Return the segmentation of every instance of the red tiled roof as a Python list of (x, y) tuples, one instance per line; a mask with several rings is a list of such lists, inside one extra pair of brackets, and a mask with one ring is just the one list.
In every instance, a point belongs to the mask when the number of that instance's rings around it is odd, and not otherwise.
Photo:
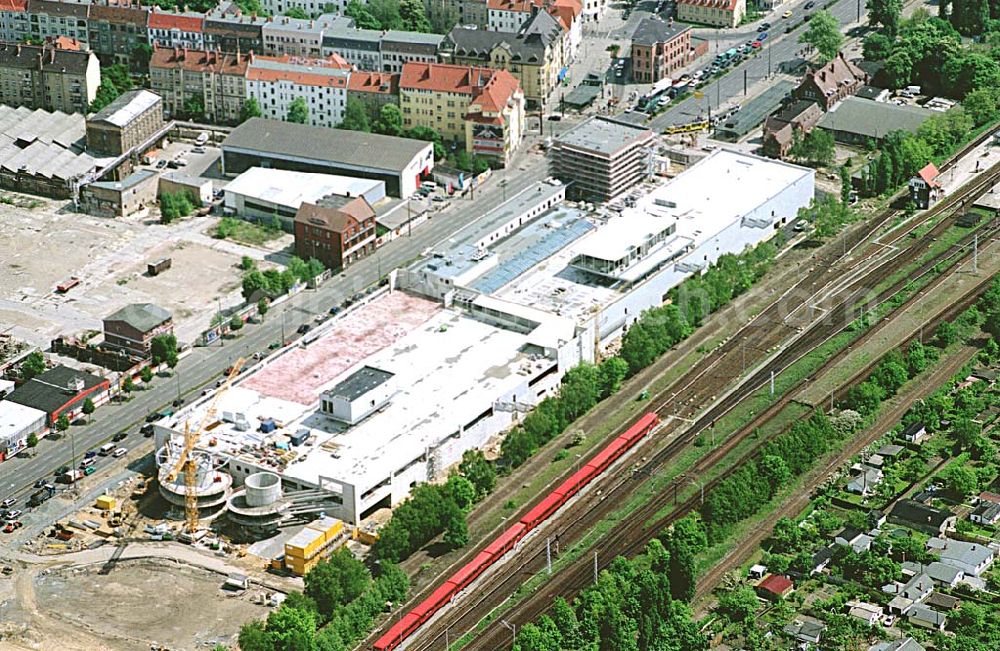
[(81, 50), (81, 43), (76, 39), (61, 35), (60, 35), (54, 38), (50, 37), (46, 38), (46, 40), (54, 45), (57, 49), (79, 51)]
[(758, 584), (758, 588), (779, 596), (783, 595), (793, 587), (793, 582), (786, 577), (781, 575), (771, 574)]
[(374, 210), (363, 197), (358, 197), (337, 207), (316, 204), (305, 202), (299, 207), (295, 217), (295, 221), (325, 227), (335, 232), (343, 233), (355, 224), (361, 224), (375, 216)]
[(578, 0), (556, 0), (547, 7), (547, 11), (560, 22), (562, 26), (565, 30), (569, 31), (574, 20), (582, 14), (582, 3)]
[(26, 11), (27, 5), (27, 0), (0, 0), (0, 11), (11, 12), (21, 12)]
[(493, 70), (481, 67), (417, 62), (406, 62), (403, 67), (399, 84), (400, 89), (417, 89), (473, 95), (474, 88), (485, 85), (488, 80), (495, 74)]
[(111, 23), (147, 26), (149, 9), (129, 0), (107, 0), (102, 4), (91, 4), (89, 18), (93, 20), (102, 20)]
[(929, 163), (918, 172), (918, 176), (930, 187), (936, 187), (939, 185), (936, 180), (939, 175), (939, 171), (933, 163)]
[(678, 4), (682, 4), (705, 7), (711, 7), (725, 10), (730, 12), (735, 10), (738, 0), (677, 0)]
[(249, 56), (240, 54), (228, 54), (217, 51), (191, 50), (179, 48), (166, 48), (155, 46), (150, 62), (150, 68), (182, 68), (187, 71), (196, 72), (213, 72), (219, 74), (224, 74), (246, 76), (249, 63)]
[[(336, 70), (348, 70), (352, 67), (339, 55), (335, 53), (326, 58), (313, 58), (309, 59), (290, 55), (276, 56), (256, 56), (251, 53), (247, 79), (257, 81), (288, 81), (302, 85), (333, 87), (347, 87), (348, 80), (347, 75), (337, 76), (316, 72), (317, 69)], [(283, 68), (262, 67), (253, 65), (259, 61), (266, 61), (283, 64)]]
[(151, 29), (163, 29), (170, 30), (174, 29), (187, 32), (203, 32), (204, 18), (199, 16), (191, 16), (175, 14), (158, 11), (153, 11), (149, 17), (148, 27)]
[(470, 104), (470, 111), (474, 106), (479, 108), (482, 113), (500, 113), (510, 100), (520, 89), (518, 80), (509, 72), (505, 70), (497, 70)]
[(541, 1), (523, 0), (487, 0), (487, 5), (488, 9), (517, 12), (531, 13), (533, 6), (541, 6)]
[(348, 85), (348, 90), (358, 92), (367, 92), (390, 95), (394, 95), (398, 94), (400, 75), (392, 73), (357, 71), (351, 73)]
[(981, 500), (990, 502), (1000, 504), (1000, 495), (992, 492), (986, 491), (982, 491), (979, 496)]

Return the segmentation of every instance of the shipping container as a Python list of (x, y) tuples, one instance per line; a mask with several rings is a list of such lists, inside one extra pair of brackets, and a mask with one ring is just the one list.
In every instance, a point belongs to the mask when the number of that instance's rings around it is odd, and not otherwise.
[(172, 258), (164, 258), (147, 264), (147, 274), (150, 276), (155, 276), (171, 268), (172, 264)]

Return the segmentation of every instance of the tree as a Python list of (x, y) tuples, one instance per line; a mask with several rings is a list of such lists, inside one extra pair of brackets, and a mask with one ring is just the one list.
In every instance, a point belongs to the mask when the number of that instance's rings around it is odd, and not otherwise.
[(238, 643), (241, 651), (274, 651), (274, 645), (264, 628), (264, 623), (258, 619), (245, 623), (241, 628), (238, 638)]
[(912, 483), (917, 481), (923, 476), (926, 471), (926, 462), (918, 456), (914, 456), (907, 459), (900, 464), (899, 477), (905, 481)]
[(338, 608), (355, 600), (364, 592), (371, 580), (371, 576), (363, 563), (355, 558), (347, 548), (341, 548), (319, 563), (305, 576), (305, 588), (304, 593), (315, 601), (317, 612), (328, 620)]
[(951, 23), (960, 34), (967, 36), (974, 36), (982, 34), (990, 18), (989, 5), (988, 0), (960, 0), (953, 3), (953, 11), (951, 17)]
[(601, 399), (605, 398), (616, 392), (620, 389), (622, 381), (627, 377), (629, 369), (628, 363), (620, 357), (616, 356), (612, 356), (602, 361), (598, 368), (600, 375), (600, 379)]
[(116, 99), (123, 93), (131, 89), (133, 84), (127, 68), (120, 63), (101, 69), (101, 82), (95, 95), (95, 99), (91, 102), (90, 111), (95, 112), (99, 111)]
[(122, 383), (122, 389), (126, 394), (130, 394), (135, 388), (134, 382), (131, 376), (126, 375)]
[(297, 97), (290, 103), (286, 119), (286, 121), (301, 124), (307, 124), (309, 120), (309, 109), (304, 97)]
[(883, 61), (891, 54), (893, 43), (892, 39), (879, 32), (872, 32), (865, 37), (863, 43), (863, 55), (865, 60), (872, 61)]
[(148, 72), (148, 65), (152, 55), (153, 51), (152, 47), (147, 43), (140, 43), (132, 50), (131, 57), (131, 61), (134, 70), (143, 73)]
[(851, 174), (846, 164), (840, 166), (839, 171), (841, 182), (841, 202), (844, 204), (849, 204), (850, 202), (853, 189)]
[(176, 193), (164, 193), (160, 195), (159, 202), (161, 214), (161, 223), (168, 224), (177, 219), (188, 216), (193, 212), (195, 207), (188, 194), (184, 192)]
[(29, 380), (46, 371), (46, 363), (44, 355), (39, 351), (34, 351), (25, 357), (20, 367), (19, 372), (21, 379), (25, 381)]
[(165, 363), (171, 368), (175, 367), (178, 361), (178, 352), (176, 336), (172, 334), (162, 334), (154, 337), (151, 341), (151, 357), (154, 365)]
[(753, 617), (760, 605), (758, 598), (751, 586), (743, 585), (735, 589), (726, 592), (719, 596), (717, 611), (731, 622), (744, 622)]
[(454, 512), (448, 517), (444, 534), (444, 542), (455, 548), (461, 547), (467, 544), (469, 539), (467, 524), (464, 515), (459, 512)]
[(357, 27), (361, 29), (381, 30), (382, 26), (369, 9), (367, 5), (359, 0), (350, 0), (347, 4), (344, 10), (344, 15), (353, 18)]
[(96, 407), (92, 399), (88, 397), (84, 402), (81, 409), (84, 414), (89, 418), (95, 411)]
[(302, 7), (296, 6), (292, 7), (285, 11), (283, 15), (287, 17), (292, 18), (303, 20), (308, 20), (310, 16)]
[(472, 509), (477, 497), (477, 492), (475, 487), (470, 480), (459, 474), (451, 474), (446, 483), (446, 488), (450, 496), (464, 513)]
[(262, 117), (262, 112), (260, 106), (256, 98), (252, 97), (246, 99), (241, 107), (240, 116), (240, 121), (241, 123), (255, 117)]
[(833, 159), (835, 151), (835, 144), (833, 136), (824, 129), (813, 129), (803, 138), (794, 143), (789, 151), (791, 155), (808, 161), (814, 164), (822, 165), (829, 164)]
[(431, 32), (431, 26), (422, 0), (399, 0), (399, 14), (404, 26), (404, 30), (416, 32)]
[(935, 332), (935, 341), (938, 346), (944, 348), (956, 342), (958, 338), (957, 328), (950, 321), (943, 321), (938, 327)]
[(885, 59), (883, 72), (887, 84), (892, 88), (899, 88), (908, 84), (912, 76), (914, 62), (910, 54), (904, 50), (896, 50), (889, 57)]
[(317, 624), (316, 615), (308, 611), (282, 605), (276, 610), (271, 612), (266, 621), (265, 629), (275, 651), (315, 651), (315, 636)]
[(243, 319), (237, 314), (234, 314), (230, 320), (229, 325), (230, 329), (234, 331), (238, 331), (242, 329), (244, 325)]
[(996, 119), (1000, 103), (1000, 94), (996, 88), (990, 87), (981, 87), (973, 90), (966, 95), (962, 101), (962, 106), (973, 122), (977, 126), (983, 125)]
[(401, 110), (396, 104), (386, 104), (381, 107), (378, 119), (375, 126), (377, 132), (385, 135), (398, 136), (402, 135), (403, 131), (403, 122)]
[(761, 460), (760, 467), (763, 479), (768, 482), (771, 489), (772, 494), (786, 484), (791, 477), (791, 473), (785, 460), (779, 456), (773, 455), (764, 455)]
[(867, 8), (869, 12), (869, 19), (870, 23), (879, 24), (882, 28), (882, 32), (888, 39), (895, 39), (898, 31), (902, 6), (902, 0), (867, 0)]
[(268, 313), (269, 307), (269, 301), (265, 298), (261, 297), (257, 302), (257, 306), (258, 312), (262, 317)]
[(964, 451), (971, 451), (978, 448), (982, 437), (982, 425), (967, 417), (962, 417), (955, 420), (952, 426), (952, 435), (959, 448)]
[(362, 101), (354, 97), (349, 97), (346, 103), (343, 120), (337, 128), (357, 131), (368, 132), (372, 130), (369, 120), (366, 108)]
[(786, 517), (782, 517), (776, 522), (771, 535), (768, 540), (769, 544), (768, 550), (772, 553), (791, 555), (799, 551), (805, 537), (805, 533), (795, 520)]
[(66, 431), (70, 426), (70, 421), (68, 415), (64, 412), (57, 418), (55, 426), (57, 431), (61, 433)]
[(946, 490), (955, 495), (964, 498), (974, 493), (978, 490), (978, 478), (975, 470), (961, 463), (962, 457), (957, 457), (940, 476), (944, 480)]
[(197, 93), (183, 100), (182, 113), (190, 119), (201, 120), (206, 117), (204, 95)]
[(800, 37), (800, 42), (812, 45), (816, 49), (824, 63), (833, 59), (839, 52), (843, 44), (844, 38), (840, 30), (839, 22), (827, 10), (820, 10), (813, 13), (808, 28)]
[(37, 446), (39, 439), (36, 433), (32, 432), (32, 433), (28, 435), (26, 443), (29, 448), (33, 448)]
[(144, 366), (140, 373), (140, 377), (144, 384), (148, 384), (152, 381), (153, 377), (153, 373), (152, 369), (148, 366)]
[(472, 483), (476, 490), (476, 500), (482, 499), (492, 491), (496, 482), (496, 472), (492, 464), (488, 462), (482, 452), (477, 449), (464, 451), (458, 472)]

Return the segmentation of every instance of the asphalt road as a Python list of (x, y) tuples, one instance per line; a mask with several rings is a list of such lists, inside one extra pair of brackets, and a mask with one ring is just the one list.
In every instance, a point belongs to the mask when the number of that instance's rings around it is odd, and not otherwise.
[[(356, 263), (318, 289), (305, 291), (269, 312), (261, 324), (245, 326), (238, 338), (209, 346), (195, 348), (179, 362), (172, 376), (156, 378), (149, 389), (134, 392), (130, 401), (104, 405), (97, 410), (90, 424), (71, 427), (60, 440), (43, 439), (35, 449), (34, 458), (14, 458), (0, 464), (0, 498), (14, 496), (20, 498), (16, 508), (22, 509), (36, 479), (53, 477), (53, 472), (64, 464), (75, 465), (86, 451), (95, 449), (123, 430), (129, 430), (128, 438), (118, 444), (133, 450), (151, 446), (151, 439), (144, 439), (137, 431), (148, 414), (168, 405), (179, 396), (196, 398), (206, 385), (212, 386), (238, 357), (268, 350), (268, 344), (295, 336), (298, 325), (311, 322), (315, 315), (328, 313), (329, 308), (376, 282), (380, 276), (419, 257), (423, 252), (448, 238), (527, 186), (548, 176), (545, 157), (527, 153), (527, 143), (511, 168), (497, 173), (486, 185), (476, 190), (474, 198), (456, 198), (427, 222), (413, 229), (412, 234), (387, 243), (374, 254)], [(122, 460), (97, 456), (96, 467), (100, 470), (112, 463), (124, 464)], [(80, 481), (86, 490), (88, 477)]]

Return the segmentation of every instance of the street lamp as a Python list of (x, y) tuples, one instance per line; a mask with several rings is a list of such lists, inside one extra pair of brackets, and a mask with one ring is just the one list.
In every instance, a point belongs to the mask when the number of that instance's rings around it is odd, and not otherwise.
[(502, 625), (509, 629), (512, 633), (512, 644), (516, 643), (516, 625), (508, 623), (506, 620), (501, 619), (500, 621)]

